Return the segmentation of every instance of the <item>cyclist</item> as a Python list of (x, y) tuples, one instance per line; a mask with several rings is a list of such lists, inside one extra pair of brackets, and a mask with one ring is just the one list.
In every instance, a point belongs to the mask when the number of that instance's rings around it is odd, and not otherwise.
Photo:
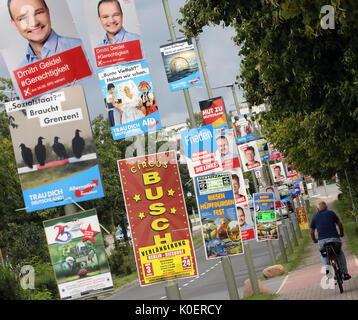
[[(340, 238), (344, 236), (344, 232), (342, 223), (337, 216), (333, 211), (327, 209), (327, 205), (324, 201), (318, 202), (317, 213), (313, 217), (311, 222), (310, 229), (310, 234), (312, 239), (314, 243), (318, 243), (320, 251), (324, 248), (324, 244), (331, 242), (335, 242), (338, 251), (337, 256), (341, 269), (343, 276), (343, 280), (348, 280), (352, 277), (348, 273), (346, 259), (343, 250), (341, 250), (342, 244)], [(328, 257), (323, 257), (321, 253), (320, 257), (322, 262), (326, 267), (328, 264)], [(318, 240), (315, 238), (315, 233), (316, 228), (318, 233)], [(339, 234), (338, 234), (336, 226), (337, 225), (339, 229)], [(329, 269), (326, 269), (327, 274)]]

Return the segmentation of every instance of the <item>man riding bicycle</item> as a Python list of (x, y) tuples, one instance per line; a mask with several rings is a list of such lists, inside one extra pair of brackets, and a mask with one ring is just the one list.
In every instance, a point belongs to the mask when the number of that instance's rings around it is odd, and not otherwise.
[[(317, 213), (313, 217), (311, 222), (310, 229), (310, 234), (312, 239), (314, 243), (318, 242), (319, 248), (321, 251), (326, 243), (334, 242), (337, 249), (337, 256), (341, 269), (343, 276), (343, 280), (348, 280), (352, 277), (348, 273), (346, 259), (343, 250), (341, 250), (342, 244), (340, 237), (343, 237), (344, 235), (343, 225), (337, 216), (333, 211), (327, 209), (327, 205), (324, 201), (318, 202)], [(320, 258), (322, 262), (326, 267), (326, 271), (328, 274), (328, 256), (324, 257), (321, 253)], [(315, 238), (315, 233), (316, 228), (318, 233), (318, 240)], [(339, 234), (338, 234), (336, 226), (337, 225), (339, 229)]]

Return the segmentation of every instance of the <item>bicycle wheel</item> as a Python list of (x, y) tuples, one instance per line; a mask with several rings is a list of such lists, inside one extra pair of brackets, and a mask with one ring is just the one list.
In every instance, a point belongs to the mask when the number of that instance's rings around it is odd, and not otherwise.
[(336, 264), (333, 265), (335, 276), (336, 276), (336, 280), (341, 294), (342, 294), (344, 290), (343, 289), (343, 282), (342, 275), (340, 269), (338, 269)]

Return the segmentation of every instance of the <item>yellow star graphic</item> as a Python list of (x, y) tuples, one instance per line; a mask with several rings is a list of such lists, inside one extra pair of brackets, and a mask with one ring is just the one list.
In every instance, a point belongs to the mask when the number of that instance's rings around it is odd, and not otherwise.
[(174, 196), (175, 191), (172, 189), (170, 189), (166, 192), (168, 192), (168, 196)]
[(171, 208), (170, 211), (170, 213), (175, 214), (177, 210), (175, 208)]
[(141, 194), (134, 194), (136, 195), (132, 198), (137, 202), (141, 200), (140, 195)]
[(145, 213), (141, 212), (139, 213), (139, 217), (141, 220), (145, 218)]

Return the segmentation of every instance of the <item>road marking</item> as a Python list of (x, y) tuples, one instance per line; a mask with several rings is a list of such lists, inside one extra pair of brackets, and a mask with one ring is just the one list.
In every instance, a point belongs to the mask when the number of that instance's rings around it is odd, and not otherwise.
[(277, 291), (276, 290), (276, 294), (278, 294), (284, 285), (288, 278), (288, 274), (283, 281), (281, 285)]

